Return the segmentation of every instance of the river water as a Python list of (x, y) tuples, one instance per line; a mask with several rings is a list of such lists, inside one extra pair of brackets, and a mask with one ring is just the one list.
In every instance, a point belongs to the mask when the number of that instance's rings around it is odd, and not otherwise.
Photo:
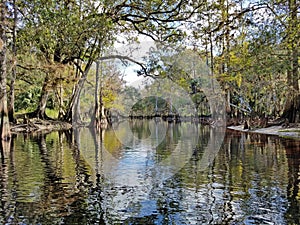
[(151, 224), (300, 224), (300, 196), (299, 187), (300, 141), (256, 134), (248, 134), (188, 123), (175, 124), (158, 121), (139, 121), (125, 121), (108, 129), (97, 132), (89, 129), (83, 128), (70, 131), (35, 134), (29, 135), (18, 134), (4, 148), (1, 154), (0, 175), (0, 224)]

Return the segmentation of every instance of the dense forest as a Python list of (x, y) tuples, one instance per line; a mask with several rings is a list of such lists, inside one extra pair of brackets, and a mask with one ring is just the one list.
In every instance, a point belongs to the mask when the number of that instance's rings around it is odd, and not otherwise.
[[(266, 0), (256, 1), (234, 0), (199, 1), (181, 0), (158, 0), (150, 1), (128, 0), (63, 0), (59, 1), (49, 0), (1, 0), (0, 31), (0, 82), (1, 138), (6, 139), (9, 135), (9, 125), (17, 122), (21, 114), (24, 120), (32, 118), (55, 119), (79, 125), (89, 116), (91, 125), (96, 125), (110, 118), (110, 111), (120, 108), (115, 102), (116, 96), (123, 93), (137, 99), (136, 88), (126, 86), (117, 60), (124, 65), (135, 64), (139, 67), (138, 75), (151, 78), (153, 82), (147, 86), (154, 89), (159, 79), (167, 78), (184, 89), (195, 104), (199, 115), (209, 115), (206, 105), (207, 100), (201, 88), (201, 77), (194, 77), (171, 63), (174, 57), (178, 60), (197, 54), (196, 64), (204, 63), (209, 69), (210, 76), (218, 81), (222, 88), (222, 94), (226, 100), (226, 113), (228, 118), (237, 118), (242, 114), (247, 117), (256, 118), (284, 119), (290, 123), (299, 123), (300, 100), (299, 83), (300, 23), (300, 2), (296, 0)], [(138, 42), (143, 35), (151, 40), (161, 49), (173, 49), (172, 53), (167, 50), (149, 52), (149, 56), (138, 60), (124, 54), (112, 53), (117, 43), (122, 42), (128, 44)], [(167, 101), (161, 98), (149, 98), (134, 105), (133, 113), (157, 112), (157, 106), (165, 109), (161, 113), (173, 112)], [(147, 105), (153, 109), (144, 110)]]

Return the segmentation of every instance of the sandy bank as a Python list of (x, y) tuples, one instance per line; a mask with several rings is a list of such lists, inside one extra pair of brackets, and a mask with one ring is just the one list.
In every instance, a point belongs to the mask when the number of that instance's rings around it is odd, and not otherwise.
[(243, 129), (243, 125), (239, 125), (241, 126), (232, 126), (226, 127), (229, 129), (243, 132), (256, 133), (272, 135), (276, 135), (280, 137), (286, 137), (298, 139), (300, 140), (300, 127), (289, 128), (285, 128), (281, 126), (270, 126), (272, 127), (253, 129), (254, 130)]

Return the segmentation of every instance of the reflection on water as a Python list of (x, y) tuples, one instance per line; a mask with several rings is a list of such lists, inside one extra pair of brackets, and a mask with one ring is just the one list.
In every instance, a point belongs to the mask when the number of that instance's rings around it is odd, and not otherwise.
[(283, 139), (271, 136), (250, 134), (227, 131), (221, 147), (213, 152), (211, 162), (204, 165), (203, 160), (207, 155), (207, 147), (218, 140), (220, 130), (188, 123), (177, 124), (151, 121), (132, 121), (122, 123), (100, 132), (84, 129), (65, 132), (53, 132), (49, 134), (17, 135), (6, 150), (2, 151), (0, 169), (0, 224), (300, 224), (299, 210), (300, 206), (299, 178), (300, 148), (299, 141)]

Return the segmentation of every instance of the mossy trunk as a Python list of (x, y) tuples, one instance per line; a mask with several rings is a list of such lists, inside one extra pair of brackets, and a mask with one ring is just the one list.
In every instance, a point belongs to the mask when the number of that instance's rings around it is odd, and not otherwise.
[(15, 84), (17, 69), (16, 70), (17, 60), (17, 51), (16, 44), (17, 30), (16, 32), (17, 24), (17, 11), (16, 0), (13, 0), (13, 20), (12, 39), (12, 53), (13, 57), (12, 64), (13, 64), (12, 68), (10, 85), (9, 98), (8, 113), (9, 121), (13, 123), (17, 122), (16, 121), (15, 116), (14, 118), (15, 110), (14, 106), (15, 100)]
[(7, 82), (7, 54), (6, 39), (7, 41), (6, 34), (6, 23), (5, 19), (6, 11), (6, 2), (1, 0), (0, 5), (0, 58), (0, 115), (1, 113), (0, 120), (0, 136), (1, 140), (5, 140), (10, 139), (10, 128), (8, 115), (7, 106), (7, 92), (6, 88)]

